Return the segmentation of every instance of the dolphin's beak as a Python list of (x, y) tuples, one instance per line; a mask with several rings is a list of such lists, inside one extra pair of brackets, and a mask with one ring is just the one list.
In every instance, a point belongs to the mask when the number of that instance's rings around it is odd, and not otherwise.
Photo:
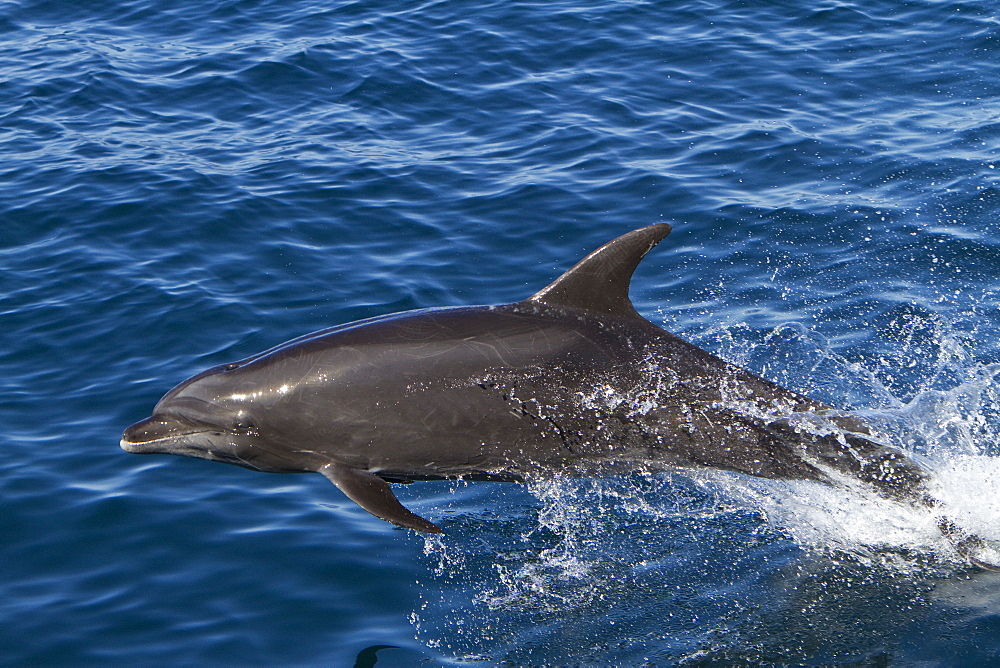
[(205, 432), (204, 428), (196, 428), (178, 421), (167, 418), (157, 417), (150, 417), (128, 427), (124, 432), (119, 446), (127, 452), (136, 454), (153, 453), (161, 453), (165, 451), (164, 443), (196, 433)]

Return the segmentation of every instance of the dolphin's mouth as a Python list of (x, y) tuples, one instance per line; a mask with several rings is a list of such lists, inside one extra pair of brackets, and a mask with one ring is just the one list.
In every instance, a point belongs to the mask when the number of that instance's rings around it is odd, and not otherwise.
[(119, 444), (122, 450), (131, 454), (162, 454), (169, 451), (168, 445), (184, 441), (191, 437), (207, 432), (191, 432), (187, 433), (148, 441), (132, 441), (122, 438)]
[(165, 454), (192, 457), (232, 464), (255, 470), (301, 471), (301, 467), (273, 466), (262, 468), (255, 460), (264, 451), (247, 442), (247, 434), (234, 434), (216, 426), (204, 424), (178, 416), (160, 414), (130, 425), (124, 432), (120, 441), (120, 448), (129, 454)]
[(161, 453), (170, 452), (170, 445), (182, 442), (188, 443), (195, 436), (212, 432), (213, 430), (191, 425), (186, 425), (178, 421), (154, 417), (150, 417), (126, 428), (120, 441), (120, 447), (126, 452), (134, 454)]

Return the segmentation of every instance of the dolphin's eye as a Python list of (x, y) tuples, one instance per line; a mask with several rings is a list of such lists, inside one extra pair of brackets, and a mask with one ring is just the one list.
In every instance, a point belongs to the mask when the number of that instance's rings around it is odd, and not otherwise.
[(232, 363), (228, 363), (223, 366), (224, 371), (230, 371), (239, 368), (240, 364), (236, 362)]

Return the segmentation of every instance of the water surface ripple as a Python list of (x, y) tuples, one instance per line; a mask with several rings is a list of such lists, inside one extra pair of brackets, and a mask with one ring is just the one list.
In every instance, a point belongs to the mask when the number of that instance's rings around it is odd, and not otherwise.
[(119, 434), (175, 383), (204, 368), (336, 323), (411, 308), (510, 301), (526, 297), (597, 245), (632, 228), (667, 220), (676, 230), (638, 270), (632, 296), (642, 314), (714, 352), (823, 401), (858, 410), (939, 473), (942, 494), (966, 524), (1000, 539), (999, 309), (1000, 271), (1000, 26), (993, 5), (974, 0), (614, 2), (330, 2), (257, 0), (58, 2), (0, 2), (0, 528), (0, 664), (409, 665), (417, 661), (602, 665), (751, 663), (983, 665), (1000, 660), (1000, 578), (965, 568), (920, 515), (848, 492), (698, 473), (518, 485), (425, 483), (399, 490), (404, 503), (447, 528), (446, 536), (427, 540), (369, 517), (319, 476), (264, 475), (201, 461), (127, 456), (118, 449)]

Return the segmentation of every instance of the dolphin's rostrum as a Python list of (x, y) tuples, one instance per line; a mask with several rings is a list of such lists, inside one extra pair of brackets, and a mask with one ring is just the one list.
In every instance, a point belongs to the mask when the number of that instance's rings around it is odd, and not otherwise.
[[(127, 428), (120, 444), (127, 452), (178, 454), (226, 462), (265, 472), (321, 472), (363, 509), (393, 524), (435, 534), (442, 529), (400, 505), (387, 483), (459, 477), (512, 481), (541, 476), (615, 473), (668, 466), (713, 467), (766, 478), (863, 481), (883, 496), (930, 509), (938, 505), (928, 492), (926, 472), (900, 451), (882, 444), (861, 421), (731, 365), (650, 323), (638, 314), (627, 296), (631, 277), (642, 257), (672, 230), (661, 223), (627, 233), (589, 255), (547, 287), (522, 302), (495, 306), (424, 309), (354, 322), (303, 336), (241, 361), (214, 367), (178, 385), (158, 402), (151, 417)], [(967, 559), (989, 568), (991, 547), (942, 516), (938, 526)]]

